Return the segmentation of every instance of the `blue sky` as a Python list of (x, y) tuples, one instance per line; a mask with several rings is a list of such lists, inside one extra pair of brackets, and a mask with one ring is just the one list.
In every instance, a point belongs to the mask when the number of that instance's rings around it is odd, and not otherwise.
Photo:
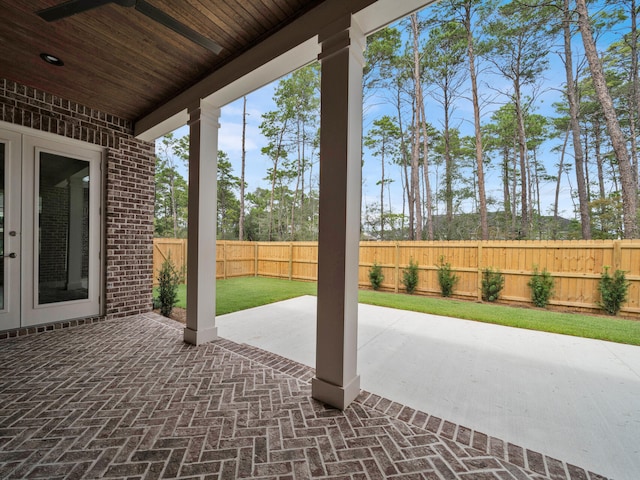
[[(267, 142), (261, 134), (259, 126), (262, 121), (261, 115), (274, 109), (273, 95), (277, 82), (275, 82), (247, 95), (247, 121), (245, 146), (246, 150), (246, 173), (247, 191), (253, 191), (259, 186), (264, 186), (268, 184), (264, 179), (267, 170), (271, 165), (271, 161), (261, 154), (261, 149)], [(243, 100), (241, 98), (221, 108), (219, 139), (219, 149), (228, 154), (233, 166), (234, 174), (239, 176), (242, 150), (242, 126)], [(174, 135), (180, 137), (189, 133), (188, 127), (184, 126), (174, 132)], [(185, 167), (182, 172), (186, 179), (187, 172)]]

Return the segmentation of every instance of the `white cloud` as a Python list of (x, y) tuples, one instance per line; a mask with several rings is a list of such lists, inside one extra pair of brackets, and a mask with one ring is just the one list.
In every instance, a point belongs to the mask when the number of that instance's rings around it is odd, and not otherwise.
[[(219, 148), (229, 154), (240, 154), (242, 150), (242, 123), (222, 122), (221, 120), (219, 134)], [(259, 150), (264, 142), (258, 127), (254, 125), (247, 125), (245, 141), (245, 148), (247, 152)]]

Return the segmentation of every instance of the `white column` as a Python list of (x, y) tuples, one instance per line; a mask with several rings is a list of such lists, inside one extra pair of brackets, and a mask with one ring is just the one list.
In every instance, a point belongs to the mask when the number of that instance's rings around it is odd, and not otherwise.
[(184, 331), (184, 342), (196, 345), (208, 342), (217, 338), (217, 329), (215, 325), (216, 277), (216, 239), (217, 171), (218, 136), (220, 109), (201, 100), (199, 105), (189, 110), (190, 143), (189, 158), (188, 241), (187, 264), (187, 325)]
[(350, 16), (334, 24), (331, 29), (318, 37), (323, 49), (319, 57), (321, 64), (320, 200), (319, 219), (318, 285), (316, 376), (312, 381), (312, 394), (314, 398), (341, 409), (346, 408), (360, 393), (360, 378), (356, 371), (357, 357), (358, 264), (359, 256), (361, 189), (362, 82), (363, 56), (365, 37)]

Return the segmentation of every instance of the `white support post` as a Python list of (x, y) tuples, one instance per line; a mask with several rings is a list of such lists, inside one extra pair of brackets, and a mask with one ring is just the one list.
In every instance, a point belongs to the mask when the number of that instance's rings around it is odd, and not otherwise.
[(319, 57), (321, 63), (320, 205), (319, 214), (318, 286), (316, 376), (312, 381), (312, 394), (314, 398), (344, 410), (360, 393), (360, 378), (357, 372), (358, 261), (359, 257), (361, 188), (362, 85), (363, 56), (365, 37), (351, 16), (346, 16), (318, 37), (323, 49)]
[(189, 110), (190, 143), (189, 152), (188, 242), (187, 269), (187, 325), (184, 331), (184, 342), (198, 345), (217, 339), (217, 329), (215, 325), (216, 277), (216, 231), (217, 175), (218, 132), (219, 126), (220, 108), (200, 100), (200, 104)]

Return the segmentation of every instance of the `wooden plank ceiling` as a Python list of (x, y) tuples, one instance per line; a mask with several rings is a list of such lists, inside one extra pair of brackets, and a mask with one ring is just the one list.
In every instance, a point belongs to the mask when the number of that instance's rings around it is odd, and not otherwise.
[[(138, 119), (323, 1), (313, 0), (147, 0), (150, 4), (223, 47), (219, 56), (190, 41), (133, 9), (111, 3), (53, 22), (45, 21), (34, 12), (65, 2), (63, 0), (0, 0), (0, 76), (132, 121)], [(63, 60), (64, 66), (58, 67), (45, 63), (40, 57), (41, 52), (54, 55)]]

